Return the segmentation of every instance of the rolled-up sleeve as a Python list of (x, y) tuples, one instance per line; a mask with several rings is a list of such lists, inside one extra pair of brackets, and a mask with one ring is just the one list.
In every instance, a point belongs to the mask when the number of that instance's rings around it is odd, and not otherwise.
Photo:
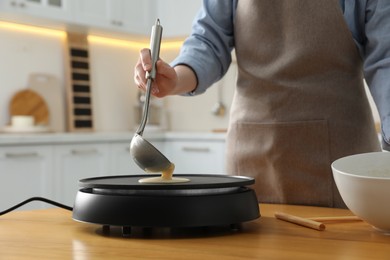
[(382, 134), (384, 141), (390, 144), (390, 1), (384, 0), (373, 0), (368, 2), (367, 0), (365, 12), (365, 33), (364, 56), (364, 71), (366, 80), (378, 110), (381, 120), (382, 130)]
[(200, 11), (198, 13), (193, 22), (191, 35), (186, 39), (181, 48), (179, 56), (171, 63), (172, 66), (185, 65), (189, 67), (195, 72), (198, 82), (196, 89), (186, 95), (197, 95), (202, 93), (215, 82), (219, 80), (227, 71), (231, 62), (231, 52), (234, 46), (234, 32), (233, 21), (235, 10), (235, 1), (205, 0)]

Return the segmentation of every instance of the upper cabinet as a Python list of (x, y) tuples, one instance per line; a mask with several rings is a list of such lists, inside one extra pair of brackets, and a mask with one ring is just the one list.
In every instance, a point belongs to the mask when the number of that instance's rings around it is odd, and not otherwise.
[(177, 0), (67, 0), (0, 0), (0, 19), (5, 20), (11, 18), (12, 21), (30, 22), (34, 23), (34, 19), (30, 20), (25, 18), (37, 18), (39, 22), (44, 18), (45, 24), (39, 23), (39, 26), (45, 25), (50, 26), (54, 24), (63, 23), (64, 28), (80, 30), (97, 31), (104, 32), (108, 35), (110, 32), (121, 33), (124, 35), (131, 35), (150, 36), (151, 28), (157, 18), (161, 19), (161, 23), (164, 28), (163, 37), (186, 37), (191, 31), (191, 26), (193, 18), (201, 6), (201, 0), (193, 0), (189, 1)]
[(156, 10), (156, 18), (159, 18), (163, 27), (163, 36), (166, 37), (188, 36), (191, 31), (192, 22), (200, 8), (202, 4), (202, 0), (192, 0), (188, 1), (178, 0), (153, 0)]
[(81, 0), (77, 1), (74, 1), (73, 11), (76, 23), (87, 26), (94, 29), (105, 29), (133, 34), (143, 34), (148, 31), (151, 24), (150, 13), (150, 1), (128, 0)]
[(11, 16), (14, 14), (17, 14), (33, 16), (37, 18), (45, 18), (53, 20), (61, 20), (66, 21), (71, 20), (71, 16), (70, 1), (68, 0), (2, 0), (0, 3), (0, 11), (1, 15), (0, 18), (4, 14)]

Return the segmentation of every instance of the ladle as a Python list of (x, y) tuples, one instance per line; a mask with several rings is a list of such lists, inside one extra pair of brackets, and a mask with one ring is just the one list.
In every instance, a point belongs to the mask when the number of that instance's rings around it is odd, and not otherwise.
[(142, 137), (148, 116), (149, 106), (152, 84), (156, 76), (156, 63), (159, 57), (160, 46), (162, 33), (162, 28), (159, 19), (157, 19), (156, 24), (152, 27), (151, 44), (150, 48), (151, 50), (152, 67), (150, 71), (146, 73), (147, 83), (143, 113), (140, 125), (132, 139), (130, 146), (130, 152), (137, 165), (146, 172), (160, 172), (162, 173), (161, 177), (156, 177), (144, 178), (139, 180), (140, 183), (170, 183), (189, 182), (190, 180), (186, 178), (173, 178), (172, 175), (174, 168), (174, 164), (169, 161), (163, 154), (150, 143)]
[(151, 51), (152, 67), (150, 71), (146, 73), (147, 83), (144, 106), (143, 110), (143, 114), (140, 125), (136, 131), (135, 135), (134, 135), (130, 144), (130, 151), (131, 155), (138, 166), (142, 169), (147, 172), (162, 172), (170, 168), (172, 164), (161, 152), (150, 143), (142, 137), (147, 120), (148, 116), (149, 108), (149, 104), (151, 92), (152, 84), (156, 76), (156, 63), (159, 57), (161, 39), (162, 35), (162, 27), (158, 18), (155, 25), (152, 28), (150, 49)]

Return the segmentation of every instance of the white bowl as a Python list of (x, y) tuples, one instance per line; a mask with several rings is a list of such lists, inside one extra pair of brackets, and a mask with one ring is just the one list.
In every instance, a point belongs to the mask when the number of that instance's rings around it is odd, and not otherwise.
[(30, 128), (34, 126), (34, 116), (22, 115), (15, 115), (11, 117), (11, 126), (18, 128), (22, 128), (25, 127)]
[(374, 152), (354, 155), (341, 158), (335, 161), (331, 165), (335, 181), (342, 198), (347, 206), (354, 214), (373, 226), (377, 229), (386, 232), (390, 232), (390, 152)]

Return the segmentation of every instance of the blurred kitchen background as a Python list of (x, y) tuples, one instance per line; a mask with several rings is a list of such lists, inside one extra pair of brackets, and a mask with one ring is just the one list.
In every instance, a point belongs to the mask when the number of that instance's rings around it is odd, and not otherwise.
[[(201, 0), (0, 0), (0, 211), (30, 197), (39, 196), (50, 198), (69, 205), (73, 203), (80, 179), (99, 176), (143, 173), (130, 157), (129, 143), (138, 124), (142, 95), (133, 82), (133, 69), (138, 57), (139, 49), (149, 47), (151, 28), (158, 17), (164, 29), (160, 57), (168, 62), (172, 61), (179, 52), (181, 44), (190, 32), (193, 18), (201, 6)], [(227, 75), (201, 96), (193, 97), (178, 96), (152, 100), (152, 115), (144, 135), (176, 165), (175, 173), (211, 174), (225, 174), (225, 140), (230, 104), (233, 97), (236, 78), (236, 64), (233, 60)], [(11, 119), (11, 102), (17, 94), (29, 89), (40, 89), (40, 93), (48, 108), (48, 131), (36, 133), (37, 128), (16, 129), (9, 126)], [(75, 105), (75, 97), (90, 104), (78, 104), (82, 118), (91, 118), (94, 129), (83, 129), (79, 132), (71, 127), (70, 118), (74, 115), (71, 108)], [(88, 65), (84, 64), (86, 58), (78, 58), (73, 61), (82, 67), (73, 70), (77, 75), (70, 73), (70, 39), (88, 50)], [(23, 109), (29, 105), (30, 100), (25, 100), (16, 107)], [(379, 122), (376, 107), (372, 105), (375, 121)], [(74, 85), (83, 90), (79, 93), (72, 93)], [(88, 93), (83, 92), (86, 88), (81, 83), (88, 84)]]
[[(133, 130), (138, 123), (136, 110), (139, 100), (138, 90), (133, 82), (133, 68), (138, 58), (138, 53), (141, 48), (148, 47), (151, 28), (158, 16), (164, 29), (161, 58), (169, 62), (179, 53), (180, 45), (190, 32), (192, 20), (201, 5), (201, 0), (182, 1), (178, 0), (149, 0), (145, 1), (123, 0), (0, 0), (0, 77), (1, 81), (0, 92), (0, 128), (10, 123), (9, 103), (16, 92), (29, 87), (29, 77), (34, 74), (47, 74), (56, 77), (62, 94), (63, 106), (67, 106), (65, 46), (67, 32), (80, 34), (87, 36), (89, 49), (91, 92), (94, 127), (94, 131), (124, 131)], [(196, 98), (182, 97), (170, 97), (160, 100), (153, 100), (153, 104), (160, 109), (162, 129), (176, 131), (205, 131), (226, 129), (228, 122), (228, 108), (233, 95), (236, 72), (233, 64), (227, 76), (205, 94)], [(219, 101), (226, 105), (226, 113), (221, 114), (213, 113)], [(66, 123), (66, 109), (63, 109), (62, 120)]]
[[(145, 173), (133, 162), (129, 153), (129, 144), (139, 121), (142, 96), (133, 82), (133, 70), (141, 48), (149, 47), (151, 29), (158, 17), (164, 29), (160, 57), (168, 62), (172, 61), (179, 52), (181, 44), (190, 33), (192, 20), (201, 5), (202, 0), (0, 0), (0, 211), (31, 197), (38, 196), (49, 198), (69, 205), (73, 204), (80, 179), (97, 176), (139, 174)], [(233, 63), (228, 74), (204, 95), (196, 97), (169, 97), (162, 99), (152, 98), (150, 119), (144, 133), (147, 139), (176, 164), (175, 173), (202, 173), (225, 174), (225, 139), (230, 103), (233, 96), (236, 74), (235, 63)], [(47, 113), (42, 122), (48, 122), (46, 128), (28, 125), (29, 120), (12, 116), (18, 114), (17, 109), (22, 110), (32, 106), (26, 92), (31, 93), (30, 89), (36, 91), (35, 102)], [(74, 109), (79, 109), (79, 118), (92, 120), (92, 129), (74, 128), (72, 119)], [(9, 125), (16, 117), (22, 127)], [(35, 208), (44, 206), (31, 205), (22, 208)], [(88, 53), (88, 59), (76, 55), (85, 55), (85, 49)], [(85, 102), (77, 105), (76, 100)], [(224, 109), (218, 109), (221, 102)]]

